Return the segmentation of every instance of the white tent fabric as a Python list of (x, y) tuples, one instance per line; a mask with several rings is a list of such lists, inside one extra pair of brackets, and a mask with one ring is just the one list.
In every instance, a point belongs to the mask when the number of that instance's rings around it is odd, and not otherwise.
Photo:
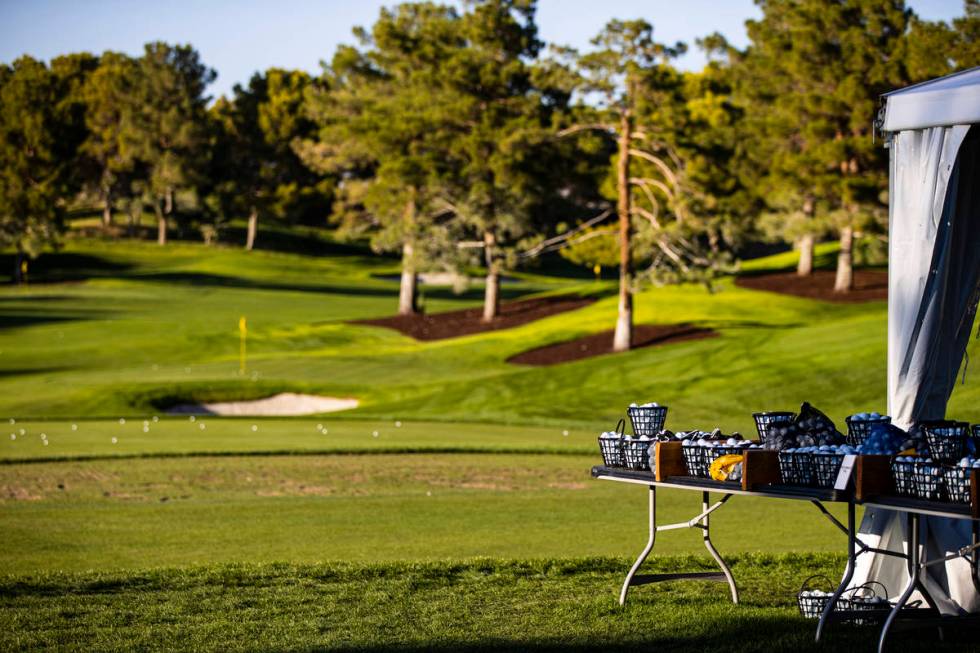
[[(888, 406), (895, 424), (905, 429), (918, 420), (943, 418), (967, 344), (975, 316), (980, 285), (980, 149), (980, 133), (968, 125), (903, 130), (894, 134), (891, 141), (889, 254)], [(967, 561), (960, 559), (931, 567), (922, 581), (944, 615), (980, 611), (980, 602)], [(860, 538), (868, 545), (904, 552), (907, 540), (905, 519), (895, 512), (868, 509), (860, 529)], [(937, 559), (970, 543), (970, 527), (968, 521), (931, 518), (924, 521), (922, 539), (927, 559)], [(878, 555), (860, 555), (853, 583), (877, 580), (887, 588), (891, 597), (901, 593), (908, 579), (904, 560)]]
[(881, 129), (886, 132), (894, 132), (940, 126), (966, 125), (980, 123), (980, 67), (972, 69), (905, 88), (885, 95), (887, 101), (883, 123)]

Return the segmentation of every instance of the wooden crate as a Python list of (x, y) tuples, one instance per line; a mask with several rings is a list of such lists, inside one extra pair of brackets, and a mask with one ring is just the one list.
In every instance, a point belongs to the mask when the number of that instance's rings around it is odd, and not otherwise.
[(882, 455), (860, 455), (856, 458), (854, 475), (855, 497), (858, 501), (863, 501), (875, 496), (890, 496), (895, 494), (894, 480), (891, 469), (892, 456)]
[(681, 442), (657, 442), (655, 448), (655, 477), (657, 481), (663, 481), (667, 478), (673, 476), (684, 476), (687, 474), (686, 465), (684, 460)]
[(763, 486), (780, 483), (781, 480), (777, 453), (773, 451), (760, 449), (750, 449), (745, 452), (745, 461), (743, 466), (742, 489), (748, 491), (760, 490)]

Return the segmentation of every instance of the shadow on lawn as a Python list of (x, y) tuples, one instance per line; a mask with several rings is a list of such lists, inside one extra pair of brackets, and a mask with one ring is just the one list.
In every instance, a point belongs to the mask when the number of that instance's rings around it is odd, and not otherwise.
[[(814, 642), (816, 622), (797, 618), (739, 616), (719, 624), (707, 637), (703, 632), (685, 638), (681, 632), (669, 637), (644, 636), (640, 633), (623, 636), (610, 633), (607, 640), (600, 633), (591, 641), (500, 639), (489, 638), (481, 641), (440, 642), (422, 645), (391, 643), (360, 647), (356, 646), (300, 649), (288, 649), (310, 653), (325, 651), (351, 653), (381, 653), (387, 651), (398, 651), (404, 653), (479, 653), (502, 652), (559, 653), (584, 653), (594, 651), (617, 653), (640, 651), (647, 653), (651, 651), (681, 653), (726, 652), (755, 653), (827, 653), (831, 651), (871, 651), (876, 650), (880, 631), (877, 627), (838, 626), (826, 634), (823, 643)], [(935, 628), (890, 633), (888, 651), (919, 651), (932, 653), (975, 650), (977, 630), (945, 628), (945, 638), (941, 641)]]
[[(132, 269), (132, 265), (92, 255), (66, 252), (54, 252), (44, 254), (29, 262), (28, 279), (29, 283), (53, 283), (71, 281), (82, 281), (92, 278), (121, 276)], [(0, 281), (12, 282), (11, 272), (14, 266), (14, 254), (1, 254), (0, 259)]]
[[(184, 285), (222, 287), (261, 290), (302, 292), (375, 297), (387, 297), (396, 298), (398, 294), (398, 285), (392, 282), (388, 287), (373, 287), (333, 284), (318, 284), (278, 283), (218, 274), (189, 272), (161, 272), (133, 276), (134, 279)], [(483, 296), (482, 289), (475, 289), (459, 294), (454, 294), (450, 288), (424, 288), (424, 299), (454, 299), (458, 300), (475, 299)], [(522, 296), (534, 291), (534, 289), (520, 289), (502, 287), (499, 292), (502, 299), (509, 299)]]

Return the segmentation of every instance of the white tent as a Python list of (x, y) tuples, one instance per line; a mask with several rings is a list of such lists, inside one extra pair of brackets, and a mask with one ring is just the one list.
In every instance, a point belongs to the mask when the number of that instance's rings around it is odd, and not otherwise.
[[(888, 356), (888, 408), (894, 424), (907, 429), (914, 421), (945, 418), (946, 404), (954, 388), (973, 325), (980, 296), (980, 67), (886, 94), (880, 127), (890, 148)], [(923, 582), (944, 615), (980, 611), (980, 601), (967, 560), (959, 559), (929, 568)], [(935, 560), (970, 544), (971, 529), (968, 521), (930, 518), (923, 521), (921, 538), (927, 558)], [(908, 542), (905, 520), (894, 512), (868, 509), (860, 529), (860, 538), (870, 545), (902, 551)], [(893, 557), (859, 555), (854, 584), (876, 579), (885, 585), (894, 599), (909, 579), (904, 561)]]

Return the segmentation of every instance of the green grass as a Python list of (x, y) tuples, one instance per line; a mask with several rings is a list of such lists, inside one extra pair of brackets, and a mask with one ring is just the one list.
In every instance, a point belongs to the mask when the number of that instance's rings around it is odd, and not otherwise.
[[(644, 586), (626, 612), (615, 608), (615, 594), (629, 560), (647, 539), (644, 489), (590, 479), (597, 430), (612, 428), (630, 401), (656, 400), (669, 405), (668, 427), (752, 431), (753, 410), (792, 408), (807, 399), (839, 421), (852, 411), (884, 408), (886, 304), (837, 305), (741, 289), (726, 279), (713, 294), (694, 286), (648, 289), (635, 299), (638, 323), (691, 322), (717, 330), (720, 337), (655, 347), (547, 368), (512, 366), (505, 359), (525, 349), (610, 329), (615, 318), (614, 284), (546, 265), (503, 287), (507, 297), (580, 292), (601, 298), (589, 307), (512, 329), (426, 343), (349, 320), (390, 315), (397, 301), (396, 262), (314, 233), (288, 245), (299, 253), (72, 239), (58, 255), (46, 255), (31, 268), (31, 286), (0, 288), (0, 583), (0, 650), (50, 648), (69, 650), (462, 650), (812, 650), (812, 625), (795, 618), (791, 599), (803, 578), (817, 572), (839, 577), (843, 536), (806, 503), (737, 497), (712, 516), (713, 539), (725, 556), (733, 556), (746, 603), (733, 609), (717, 584)], [(165, 417), (165, 406), (191, 400), (253, 398), (288, 390), (358, 397), (358, 410), (303, 419), (190, 419)], [(678, 531), (658, 536), (654, 570), (703, 565), (703, 559), (663, 557), (704, 553), (696, 532)], [(695, 492), (663, 491), (658, 506), (661, 521), (687, 520), (701, 508)], [(980, 422), (980, 390), (972, 375), (954, 391), (949, 414)], [(458, 297), (446, 289), (424, 289), (429, 312), (479, 305), (477, 284)], [(249, 319), (248, 374), (239, 376), (237, 324), (243, 314)], [(792, 266), (790, 252), (745, 266), (753, 272)], [(870, 648), (868, 634), (844, 632), (833, 646)], [(908, 650), (924, 650), (930, 638), (901, 640)]]
[[(131, 573), (39, 574), (31, 577), (0, 579), (0, 649), (234, 651), (589, 651), (724, 651), (751, 652), (873, 650), (877, 629), (835, 626), (821, 645), (813, 643), (814, 622), (799, 618), (793, 600), (802, 581), (813, 572), (834, 575), (842, 559), (825, 555), (738, 556), (731, 565), (740, 585), (742, 602), (737, 607), (728, 602), (726, 586), (701, 582), (652, 585), (635, 589), (625, 610), (618, 607), (616, 597), (628, 559), (591, 558), (521, 561), (478, 560), (458, 563), (231, 565)], [(901, 651), (965, 651), (976, 646), (970, 634), (948, 630), (944, 643), (937, 643), (934, 630), (897, 634), (892, 642)], [(655, 572), (711, 568), (703, 558), (665, 558), (648, 565)]]
[[(375, 455), (210, 457), (72, 461), (0, 465), (0, 505), (4, 526), (0, 531), (0, 572), (19, 574), (55, 570), (139, 570), (147, 567), (242, 562), (246, 563), (457, 559), (478, 556), (513, 558), (566, 556), (635, 555), (646, 541), (646, 493), (643, 488), (590, 479), (589, 472), (596, 455), (457, 454)], [(807, 503), (735, 497), (712, 517), (713, 539), (724, 553), (750, 552), (841, 551), (845, 538)], [(687, 521), (701, 510), (699, 494), (667, 489), (659, 493), (658, 512), (661, 522)], [(658, 554), (704, 553), (698, 531), (662, 533), (657, 544)]]
[[(719, 338), (655, 347), (548, 368), (508, 365), (506, 358), (526, 349), (608, 329), (614, 323), (615, 301), (609, 284), (530, 274), (504, 289), (511, 295), (580, 291), (598, 293), (604, 298), (592, 306), (516, 328), (435, 342), (419, 343), (390, 330), (349, 324), (347, 320), (391, 314), (398, 284), (376, 278), (397, 268), (395, 262), (347, 250), (321, 257), (180, 245), (164, 248), (146, 244), (71, 241), (62, 256), (84, 261), (87, 281), (0, 289), (0, 417), (89, 417), (148, 416), (167, 404), (188, 399), (256, 397), (287, 389), (359, 397), (363, 405), (344, 417), (524, 424), (595, 429), (612, 427), (628, 401), (656, 399), (671, 406), (671, 426), (750, 430), (753, 410), (790, 408), (807, 399), (839, 420), (853, 411), (884, 408), (886, 321), (885, 304), (837, 305), (741, 289), (725, 281), (714, 294), (695, 286), (649, 289), (636, 297), (636, 318), (641, 323), (691, 322), (718, 330)], [(954, 391), (950, 412), (961, 418), (980, 422), (980, 385), (969, 382)], [(458, 298), (445, 289), (429, 289), (426, 302), (432, 312), (478, 304), (479, 288), (474, 289)], [(248, 376), (239, 377), (237, 323), (242, 314), (250, 320)], [(971, 341), (970, 355), (980, 355), (980, 342)], [(48, 275), (58, 279), (56, 258)]]

